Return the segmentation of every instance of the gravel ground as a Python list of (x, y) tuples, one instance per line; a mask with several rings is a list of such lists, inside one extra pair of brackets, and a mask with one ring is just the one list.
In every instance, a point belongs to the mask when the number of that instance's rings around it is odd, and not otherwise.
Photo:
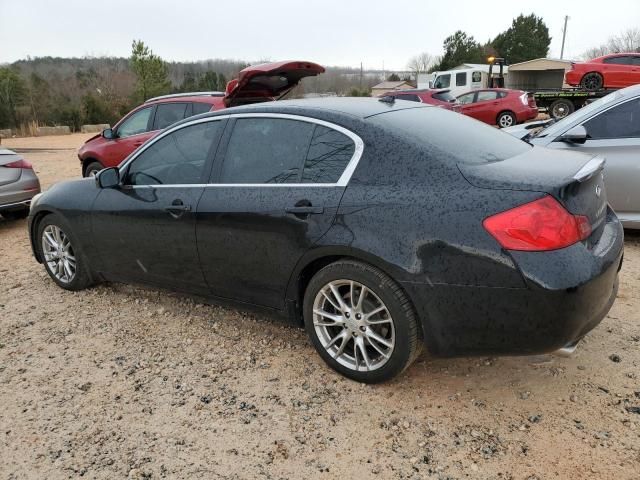
[[(371, 387), (348, 381), (329, 370), (317, 356), (302, 331), (272, 319), (200, 303), (169, 292), (111, 283), (73, 294), (57, 288), (31, 256), (25, 221), (0, 222), (0, 478), (229, 478), (390, 478), (487, 479), (640, 478), (640, 234), (628, 232), (619, 296), (609, 315), (581, 344), (571, 359), (548, 356), (499, 358), (433, 359), (424, 354), (406, 373), (392, 383)], [(55, 181), (80, 174), (75, 150), (88, 135), (4, 140), (6, 147), (26, 149), (24, 155), (33, 162), (45, 188)]]

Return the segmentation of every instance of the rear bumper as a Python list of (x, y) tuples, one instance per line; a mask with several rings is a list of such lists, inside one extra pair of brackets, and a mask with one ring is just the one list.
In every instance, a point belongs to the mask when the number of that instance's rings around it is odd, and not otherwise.
[(539, 113), (537, 108), (531, 107), (524, 107), (526, 108), (522, 111), (517, 113), (517, 117), (518, 123), (524, 122), (530, 120), (537, 118), (538, 114)]
[(569, 71), (565, 73), (565, 82), (571, 86), (575, 86), (579, 85), (582, 77), (582, 74), (578, 72), (574, 71)]
[(404, 287), (412, 299), (422, 321), (425, 341), (431, 353), (443, 356), (485, 354), (518, 355), (552, 352), (578, 341), (604, 318), (615, 300), (618, 287), (618, 276), (623, 254), (623, 229), (612, 211), (599, 242), (591, 248), (582, 243), (553, 252), (510, 252), (525, 278), (526, 288), (502, 288), (404, 283)]
[(33, 171), (24, 169), (17, 181), (11, 183), (0, 187), (0, 210), (16, 210), (28, 208), (31, 199), (41, 191), (39, 180)]

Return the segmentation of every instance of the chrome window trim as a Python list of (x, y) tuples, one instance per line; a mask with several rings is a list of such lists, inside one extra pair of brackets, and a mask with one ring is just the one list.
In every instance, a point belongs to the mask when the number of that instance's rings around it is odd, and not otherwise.
[(121, 173), (140, 155), (159, 140), (177, 130), (198, 124), (226, 119), (249, 118), (276, 118), (294, 120), (321, 125), (339, 132), (351, 138), (355, 145), (354, 153), (337, 182), (333, 183), (289, 183), (269, 184), (263, 183), (247, 184), (227, 183), (185, 184), (135, 185), (126, 186), (130, 188), (141, 188), (196, 187), (280, 187), (346, 187), (352, 176), (362, 156), (364, 149), (364, 142), (358, 135), (343, 127), (323, 120), (300, 115), (276, 113), (235, 113), (195, 119), (167, 129), (147, 142), (132, 154), (119, 168)]

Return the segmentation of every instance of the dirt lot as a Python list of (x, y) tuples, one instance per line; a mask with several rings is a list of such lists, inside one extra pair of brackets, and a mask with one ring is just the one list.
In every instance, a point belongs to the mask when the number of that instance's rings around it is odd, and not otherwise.
[[(347, 380), (328, 370), (313, 350), (302, 331), (267, 318), (197, 303), (167, 292), (113, 284), (73, 294), (57, 288), (31, 256), (24, 221), (0, 221), (0, 478), (227, 478), (351, 478), (614, 479), (640, 479), (640, 234), (628, 232), (619, 298), (608, 316), (584, 341), (571, 359), (548, 356), (505, 358), (433, 359), (424, 354), (402, 377), (387, 385), (365, 386)], [(21, 150), (33, 162), (45, 188), (55, 181), (80, 174), (75, 150), (88, 135), (4, 140), (3, 145)]]

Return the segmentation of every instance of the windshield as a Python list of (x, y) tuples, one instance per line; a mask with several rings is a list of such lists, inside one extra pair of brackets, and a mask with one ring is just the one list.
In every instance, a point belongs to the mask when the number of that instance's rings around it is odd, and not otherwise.
[(624, 96), (618, 92), (613, 92), (589, 104), (555, 123), (547, 128), (542, 130), (533, 136), (542, 138), (551, 135), (556, 135), (566, 130), (568, 126), (575, 123), (579, 123), (590, 116), (604, 105), (613, 103)]

